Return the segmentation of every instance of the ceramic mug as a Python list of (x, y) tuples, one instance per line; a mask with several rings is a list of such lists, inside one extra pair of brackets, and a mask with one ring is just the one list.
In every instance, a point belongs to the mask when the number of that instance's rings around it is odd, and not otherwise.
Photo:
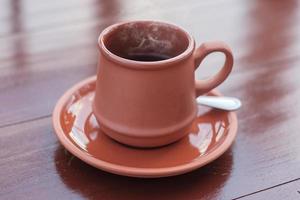
[[(154, 21), (132, 21), (116, 24), (108, 27), (100, 34), (98, 42), (100, 53), (98, 67), (95, 98), (93, 104), (93, 112), (102, 129), (107, 135), (123, 144), (139, 147), (155, 147), (165, 145), (180, 139), (188, 133), (189, 128), (196, 116), (197, 110), (196, 97), (210, 91), (224, 81), (231, 71), (233, 64), (233, 56), (229, 47), (224, 42), (205, 42), (199, 47), (195, 49), (195, 41), (187, 32), (175, 25)], [(221, 52), (225, 54), (225, 64), (217, 74), (206, 80), (195, 80), (194, 75), (195, 71), (206, 56), (213, 52)]]

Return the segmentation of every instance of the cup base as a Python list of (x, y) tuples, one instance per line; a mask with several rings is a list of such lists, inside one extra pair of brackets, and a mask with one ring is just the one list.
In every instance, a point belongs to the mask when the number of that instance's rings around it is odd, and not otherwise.
[(167, 133), (169, 134), (164, 134), (159, 136), (149, 137), (139, 137), (129, 136), (115, 131), (107, 127), (99, 122), (100, 126), (100, 128), (106, 135), (122, 144), (123, 144), (134, 147), (143, 148), (151, 148), (164, 146), (170, 144), (179, 140), (185, 136), (190, 133), (191, 128), (191, 124), (186, 126), (175, 132)]
[(195, 102), (195, 111), (189, 115), (186, 119), (180, 122), (166, 128), (160, 129), (152, 129), (144, 128), (140, 129), (132, 128), (125, 127), (111, 121), (104, 117), (101, 113), (97, 112), (96, 105), (94, 102), (92, 106), (93, 109), (93, 113), (99, 125), (101, 130), (108, 136), (113, 139), (122, 144), (134, 147), (143, 148), (151, 148), (164, 146), (172, 143), (182, 138), (191, 132), (193, 122), (197, 116), (198, 109)]

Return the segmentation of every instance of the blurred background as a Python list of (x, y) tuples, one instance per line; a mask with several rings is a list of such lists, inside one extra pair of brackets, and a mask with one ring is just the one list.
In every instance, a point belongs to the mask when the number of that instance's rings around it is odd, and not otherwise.
[[(101, 31), (107, 26), (117, 22), (126, 20), (143, 19), (162, 20), (174, 23), (184, 28), (193, 35), (198, 45), (205, 41), (214, 40), (222, 40), (228, 43), (233, 49), (236, 61), (235, 68), (236, 73), (248, 72), (242, 79), (253, 79), (254, 73), (251, 69), (282, 58), (291, 58), (299, 55), (300, 43), (298, 42), (300, 37), (299, 18), (300, 14), (297, 0), (275, 1), (268, 0), (264, 1), (255, 0), (251, 1), (229, 0), (202, 1), (192, 0), (187, 2), (180, 0), (175, 1), (167, 0), (163, 1), (155, 0), (148, 1), (130, 0), (123, 1), (119, 0), (58, 0), (48, 1), (26, 0), (0, 0), (0, 79), (2, 83), (0, 87), (7, 95), (0, 95), (0, 101), (4, 103), (4, 107), (8, 108), (11, 100), (16, 101), (14, 91), (7, 85), (6, 78), (11, 73), (15, 73), (13, 87), (23, 87), (18, 92), (26, 91), (27, 95), (18, 102), (16, 106), (20, 105), (20, 109), (25, 109), (24, 104), (36, 102), (35, 107), (49, 103), (46, 110), (48, 114), (53, 104), (47, 100), (50, 95), (56, 98), (69, 86), (85, 77), (95, 74), (96, 70), (98, 52), (97, 47), (97, 38)], [(223, 61), (223, 56), (216, 53), (207, 58), (197, 72), (196, 77), (201, 78), (216, 72)], [(249, 84), (235, 79), (233, 73), (231, 78), (224, 85), (231, 84), (231, 90), (236, 90), (240, 88), (240, 84)], [(0, 122), (4, 124), (20, 119), (12, 112), (10, 117), (4, 119)], [(37, 93), (46, 100), (35, 102), (34, 97)], [(39, 84), (39, 91), (30, 89), (32, 84)], [(57, 88), (50, 94), (47, 90), (51, 88)], [(263, 72), (257, 76), (264, 76)], [(250, 84), (264, 84), (254, 82)]]
[[(19, 191), (20, 198), (24, 194), (33, 194), (32, 191), (38, 191), (42, 194), (65, 195), (69, 197), (83, 197), (90, 198), (105, 194), (98, 191), (97, 185), (107, 183), (105, 191), (113, 191), (119, 182), (129, 187), (118, 187), (121, 191), (117, 196), (104, 196), (111, 199), (122, 196), (139, 197), (152, 196), (148, 191), (154, 191), (155, 182), (136, 182), (100, 172), (75, 159), (77, 164), (70, 169), (63, 150), (54, 135), (51, 125), (51, 114), (57, 100), (66, 90), (79, 81), (96, 73), (98, 56), (97, 41), (98, 36), (105, 27), (120, 21), (142, 19), (161, 20), (177, 24), (192, 34), (199, 46), (203, 41), (223, 40), (232, 48), (235, 58), (234, 70), (227, 81), (219, 87), (220, 91), (229, 96), (235, 96), (243, 100), (243, 108), (238, 112), (239, 122), (239, 132), (235, 145), (215, 164), (199, 172), (176, 179), (164, 180), (160, 187), (168, 186), (180, 190), (180, 185), (184, 188), (178, 196), (168, 190), (158, 190), (169, 198), (183, 197), (187, 194), (194, 198), (206, 197), (208, 199), (221, 196), (227, 199), (240, 196), (299, 178), (300, 152), (299, 122), (300, 98), (300, 13), (299, 0), (218, 0), (210, 1), (188, 0), (153, 0), (149, 1), (133, 0), (0, 0), (0, 145), (1, 149), (0, 158), (0, 194), (7, 194), (11, 191)], [(225, 60), (221, 54), (214, 53), (204, 61), (195, 76), (200, 79), (216, 72)], [(83, 183), (93, 183), (88, 190), (73, 177), (77, 172)], [(134, 194), (128, 194), (127, 188), (140, 186), (141, 191)], [(194, 180), (197, 188), (191, 187), (190, 180)], [(33, 175), (38, 173), (40, 180)], [(205, 188), (205, 192), (198, 188)]]

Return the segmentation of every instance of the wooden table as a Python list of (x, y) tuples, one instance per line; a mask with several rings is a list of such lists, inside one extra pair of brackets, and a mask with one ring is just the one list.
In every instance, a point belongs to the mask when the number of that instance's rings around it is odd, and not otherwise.
[[(0, 0), (0, 163), (0, 199), (191, 199), (300, 199), (300, 51), (300, 2), (296, 0), (217, 0), (213, 1), (153, 0), (149, 1), (133, 0), (56, 0), (49, 1), (27, 0)], [(176, 177), (150, 180), (123, 177), (102, 172), (84, 163), (67, 152), (59, 143), (52, 128), (51, 113), (56, 102), (66, 89), (81, 80), (95, 74), (97, 61), (97, 37), (104, 28), (113, 23), (130, 19), (155, 19), (173, 22), (183, 27), (194, 36), (198, 44), (202, 42), (216, 39), (225, 41), (232, 47), (235, 57), (235, 65), (231, 76), (219, 89), (226, 95), (239, 97), (243, 102), (243, 108), (237, 112), (239, 120), (238, 136), (233, 146), (216, 161), (194, 172)], [(197, 79), (216, 72), (223, 61), (221, 54), (210, 55), (196, 74)]]

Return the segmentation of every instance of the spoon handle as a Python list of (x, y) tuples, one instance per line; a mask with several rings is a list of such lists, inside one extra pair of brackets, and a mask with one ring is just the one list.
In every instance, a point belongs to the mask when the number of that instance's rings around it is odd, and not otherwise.
[(236, 98), (232, 97), (224, 97), (206, 96), (201, 96), (196, 99), (198, 104), (220, 109), (229, 111), (233, 111), (239, 109), (241, 106), (242, 105), (240, 100)]

